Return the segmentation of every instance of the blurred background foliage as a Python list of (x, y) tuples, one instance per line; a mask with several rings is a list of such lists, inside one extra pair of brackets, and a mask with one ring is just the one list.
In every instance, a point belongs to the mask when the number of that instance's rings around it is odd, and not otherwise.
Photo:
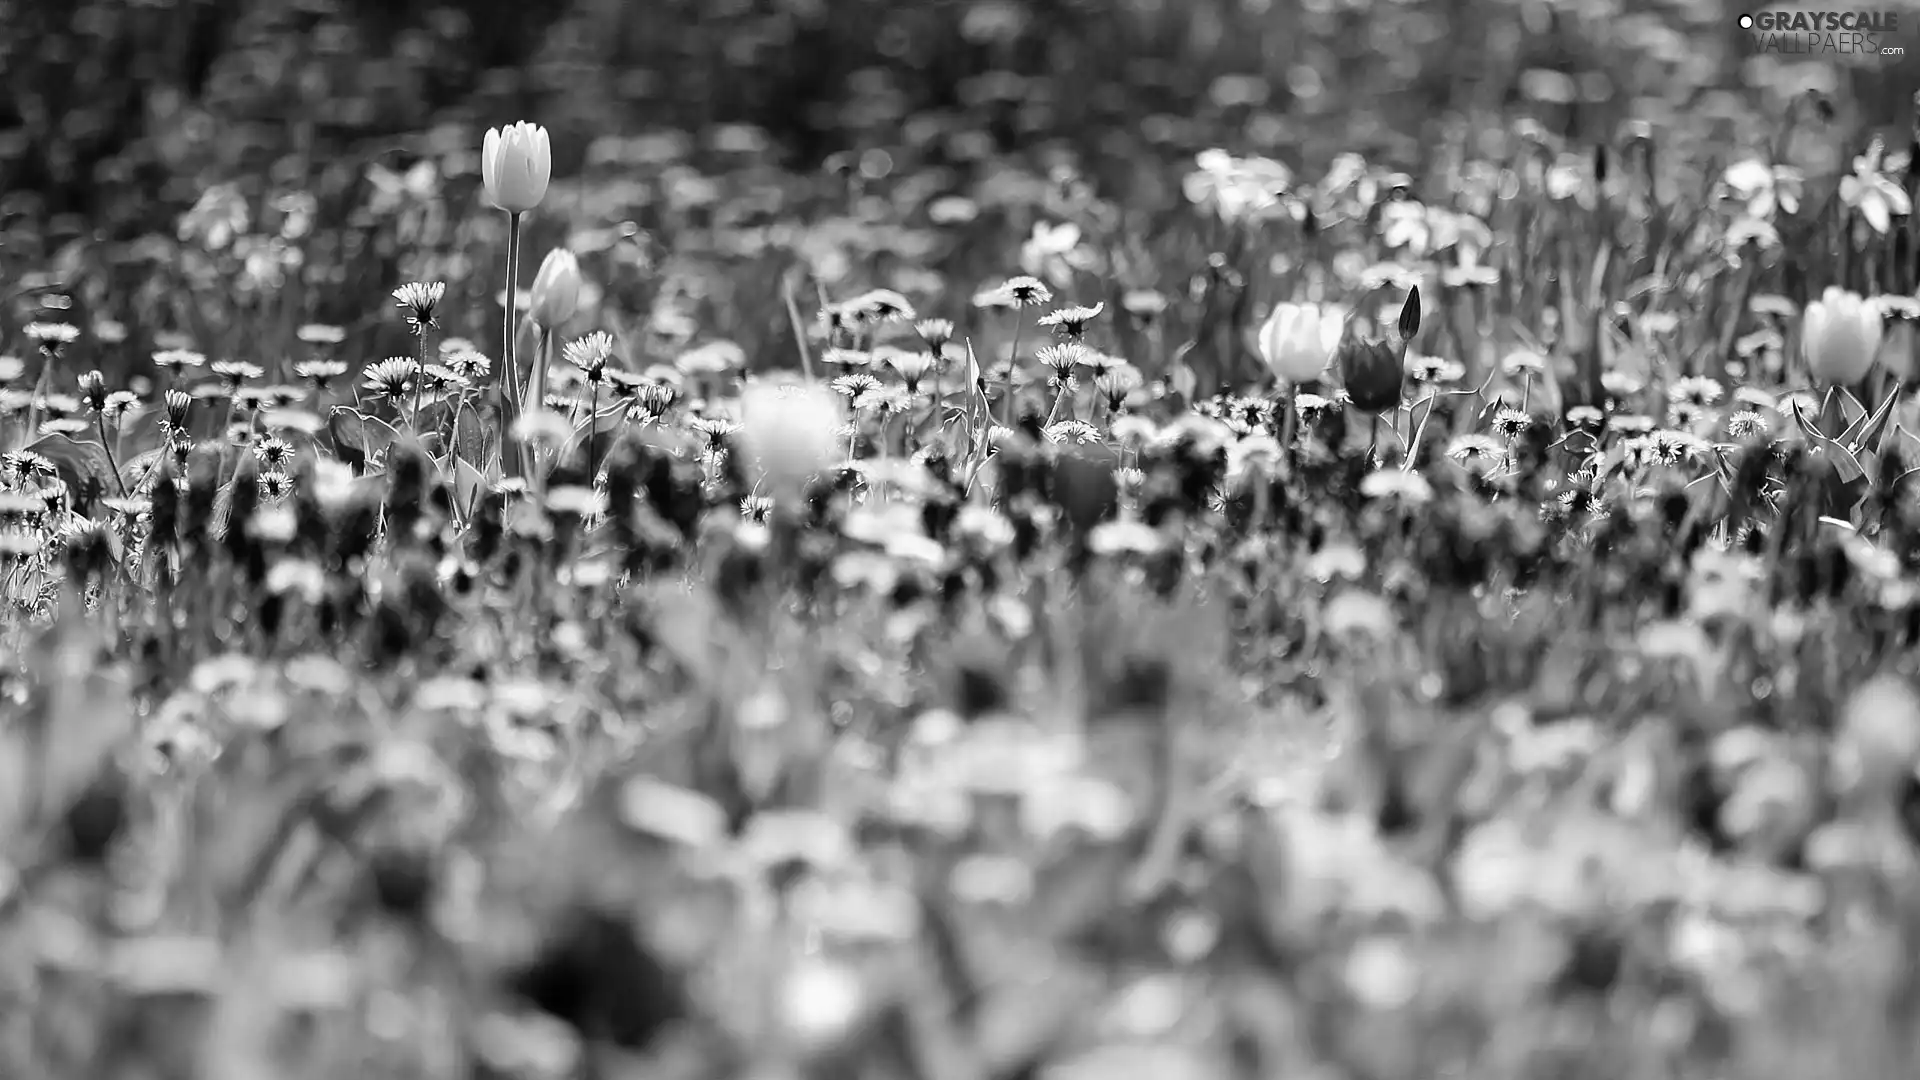
[[(844, 212), (863, 235), (919, 223), (941, 196), (963, 194), (980, 210), (977, 236), (898, 234), (876, 245), (923, 270), (952, 271), (970, 252), (1001, 257), (1032, 225), (1019, 210), (1066, 165), (1131, 220), (1115, 231), (1147, 237), (1166, 230), (1153, 213), (1181, 205), (1179, 179), (1196, 152), (1215, 146), (1313, 168), (1348, 150), (1422, 178), (1457, 176), (1460, 162), (1510, 154), (1516, 116), (1575, 150), (1618, 139), (1628, 121), (1645, 121), (1666, 140), (1663, 165), (1682, 178), (1711, 175), (1711, 156), (1767, 140), (1794, 98), (1817, 89), (1834, 104), (1841, 132), (1813, 170), (1843, 168), (1865, 128), (1905, 125), (1912, 80), (1902, 63), (1794, 63), (1741, 57), (1732, 9), (1720, 0), (738, 0), (0, 0), (0, 275), (15, 283), (55, 282), (83, 307), (144, 331), (180, 331), (215, 350), (222, 315), (180, 310), (179, 295), (230, 294), (237, 273), (240, 307), (271, 305), (279, 318), (349, 322), (401, 279), (481, 277), (465, 253), (497, 240), (498, 223), (475, 214), (479, 136), (487, 126), (532, 117), (552, 130), (557, 186), (534, 241), (595, 250), (650, 243), (628, 257), (657, 283), (659, 253), (717, 246), (690, 238), (697, 227), (728, 225), (722, 256), (796, 251), (826, 287), (853, 271), (901, 286), (867, 259), (822, 258), (820, 236), (743, 231), (757, 221), (812, 222)], [(1162, 285), (1146, 256), (1112, 270), (1130, 286)], [(475, 290), (475, 332), (489, 324), (498, 281)], [(889, 214), (860, 213), (862, 195), (885, 192)], [(775, 329), (787, 321), (777, 302), (750, 316)], [(759, 288), (733, 261), (733, 290)], [(599, 280), (617, 289), (619, 267), (601, 266)]]

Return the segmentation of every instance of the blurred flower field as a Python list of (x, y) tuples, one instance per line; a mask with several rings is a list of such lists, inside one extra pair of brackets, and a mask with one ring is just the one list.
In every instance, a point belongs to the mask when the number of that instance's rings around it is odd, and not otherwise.
[(390, 6), (330, 0), (1, 0), (0, 313), (0, 1077), (172, 1080), (280, 1077), (1075, 1080), (1911, 1077), (1920, 1058), (1920, 484), (1920, 163), (1911, 68), (1747, 57), (1717, 3), (735, 0)]

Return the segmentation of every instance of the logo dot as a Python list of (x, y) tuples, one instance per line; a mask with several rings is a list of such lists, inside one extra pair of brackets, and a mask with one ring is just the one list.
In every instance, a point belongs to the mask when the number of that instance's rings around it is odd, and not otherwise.
[(1738, 17), (1738, 25), (1743, 29), (1751, 29), (1754, 24), (1754, 19), (1752, 15), (1748, 14), (1744, 14)]

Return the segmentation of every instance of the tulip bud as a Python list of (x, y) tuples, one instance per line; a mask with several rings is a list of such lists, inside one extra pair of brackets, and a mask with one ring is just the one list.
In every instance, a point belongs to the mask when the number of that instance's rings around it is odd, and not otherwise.
[(544, 258), (531, 288), (531, 303), (529, 315), (533, 322), (546, 329), (556, 328), (572, 317), (577, 309), (581, 285), (581, 278), (577, 258), (567, 249), (554, 249)]
[(1398, 406), (1401, 400), (1404, 377), (1404, 346), (1380, 341), (1363, 340), (1356, 335), (1351, 335), (1340, 344), (1339, 354), (1342, 376), (1348, 396), (1355, 408), (1364, 412), (1379, 413)]
[(1260, 330), (1258, 344), (1263, 361), (1278, 378), (1295, 383), (1316, 380), (1324, 374), (1339, 349), (1347, 312), (1335, 305), (1312, 303), (1281, 303), (1276, 306)]
[(1817, 381), (1827, 384), (1851, 384), (1866, 376), (1881, 345), (1884, 332), (1880, 308), (1855, 293), (1835, 287), (1827, 287), (1820, 300), (1807, 304), (1802, 323), (1802, 347), (1809, 369)]
[(512, 214), (524, 213), (538, 206), (546, 194), (551, 174), (551, 151), (548, 133), (543, 127), (525, 122), (519, 122), (503, 128), (488, 130), (483, 144), (482, 177), (488, 199), (497, 207)]

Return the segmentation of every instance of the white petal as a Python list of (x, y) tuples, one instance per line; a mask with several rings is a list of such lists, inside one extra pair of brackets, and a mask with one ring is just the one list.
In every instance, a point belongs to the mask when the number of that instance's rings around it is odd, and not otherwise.
[(1858, 209), (1876, 233), (1885, 234), (1891, 225), (1891, 216), (1884, 198), (1879, 192), (1871, 192), (1861, 200)]

